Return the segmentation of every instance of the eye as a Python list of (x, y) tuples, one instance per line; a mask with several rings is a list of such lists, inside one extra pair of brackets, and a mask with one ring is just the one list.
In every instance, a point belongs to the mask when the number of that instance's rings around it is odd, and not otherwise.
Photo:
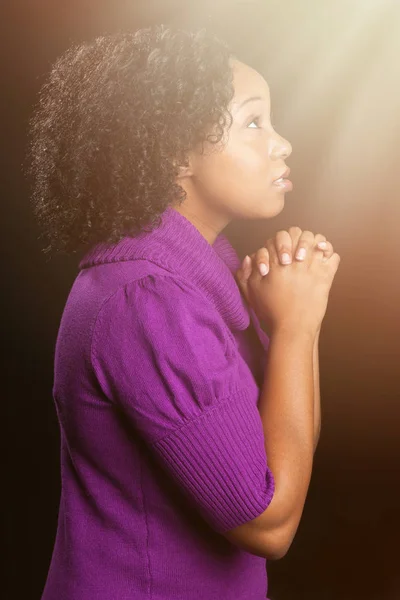
[(253, 124), (253, 123), (257, 123), (257, 129), (259, 124), (260, 119), (260, 115), (257, 116), (253, 118), (252, 119), (248, 124), (247, 127), (251, 127), (249, 126)]

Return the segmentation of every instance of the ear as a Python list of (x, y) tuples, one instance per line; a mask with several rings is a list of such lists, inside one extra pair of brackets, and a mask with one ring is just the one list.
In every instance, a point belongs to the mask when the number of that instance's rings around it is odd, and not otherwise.
[(177, 161), (173, 160), (173, 164), (176, 169), (177, 166), (179, 172), (177, 177), (178, 179), (192, 176), (194, 173), (191, 156), (187, 158), (186, 164), (182, 165), (179, 165)]

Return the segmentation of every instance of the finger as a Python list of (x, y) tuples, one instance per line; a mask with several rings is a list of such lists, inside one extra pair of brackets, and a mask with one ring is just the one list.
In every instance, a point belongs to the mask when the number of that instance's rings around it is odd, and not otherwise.
[(327, 241), (325, 247), (326, 248), (320, 248), (318, 249), (323, 251), (323, 260), (325, 261), (330, 259), (334, 253), (334, 249), (332, 244), (331, 243)]
[[(250, 254), (244, 257), (242, 264), (242, 270), (245, 277), (247, 279), (249, 278), (253, 270), (254, 265), (256, 264), (255, 262), (256, 256), (256, 252), (253, 252), (253, 254)], [(248, 259), (248, 261), (245, 260)]]
[(269, 270), (269, 253), (266, 247), (262, 247), (256, 252), (253, 260), (253, 264), (257, 267), (259, 274), (263, 277), (268, 274)]
[(319, 250), (319, 256), (320, 256), (322, 260), (324, 257), (324, 253), (328, 247), (328, 243), (325, 236), (321, 234), (316, 234), (315, 237), (315, 249), (318, 253)]
[(292, 243), (292, 239), (288, 231), (284, 230), (276, 232), (275, 239), (275, 243), (277, 254), (279, 255), (280, 263), (284, 265), (291, 264), (292, 260), (293, 250)]
[(329, 265), (331, 266), (334, 273), (335, 274), (340, 264), (341, 258), (338, 253), (334, 252), (332, 256), (326, 261), (328, 266)]
[(247, 280), (251, 273), (252, 265), (252, 261), (250, 256), (246, 255), (242, 262), (242, 264), (240, 270), (240, 279), (243, 280)]
[(328, 243), (326, 237), (322, 234), (316, 234), (315, 237), (315, 245), (317, 249), (322, 250), (324, 251), (326, 248)]
[(316, 244), (315, 245), (316, 250), (321, 252), (320, 256), (324, 262), (329, 259), (333, 255), (334, 251), (333, 246), (329, 241), (327, 241), (325, 236), (321, 234), (316, 234), (315, 239)]
[(312, 254), (311, 250), (315, 247), (315, 236), (312, 232), (308, 231), (302, 231), (295, 252), (295, 257), (296, 261), (302, 262), (306, 260), (306, 259), (310, 260), (312, 258)]
[(246, 255), (242, 262), (241, 266), (236, 272), (236, 279), (240, 289), (244, 296), (247, 302), (249, 302), (248, 279), (252, 271), (252, 261), (250, 256)]

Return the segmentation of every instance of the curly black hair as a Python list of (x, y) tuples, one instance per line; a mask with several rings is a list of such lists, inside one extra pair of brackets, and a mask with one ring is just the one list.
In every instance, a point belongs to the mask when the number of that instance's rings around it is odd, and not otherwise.
[(133, 236), (139, 232), (159, 225), (161, 214), (171, 202), (182, 202), (186, 196), (185, 191), (176, 182), (179, 166), (187, 164), (188, 153), (200, 146), (203, 153), (205, 141), (215, 144), (222, 140), (227, 125), (232, 123), (228, 106), (234, 95), (232, 67), (229, 60), (235, 56), (226, 43), (204, 28), (188, 31), (164, 25), (156, 25), (133, 32), (101, 36), (87, 43), (73, 45), (55, 63), (39, 94), (38, 103), (29, 124), (29, 142), (26, 171), (32, 180), (32, 203), (44, 237), (50, 243), (42, 252), (74, 253), (98, 242), (116, 243), (126, 235)]

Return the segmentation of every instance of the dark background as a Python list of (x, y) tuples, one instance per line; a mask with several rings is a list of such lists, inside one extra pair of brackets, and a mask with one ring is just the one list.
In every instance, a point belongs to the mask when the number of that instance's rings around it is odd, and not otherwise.
[(122, 29), (131, 30), (156, 22), (188, 25), (203, 23), (230, 41), (239, 57), (261, 71), (270, 84), (275, 126), (294, 145), (290, 161), (295, 190), (288, 196), (284, 212), (272, 221), (232, 224), (226, 231), (241, 255), (255, 250), (279, 229), (295, 225), (325, 234), (343, 258), (331, 295), (321, 337), (322, 434), (303, 518), (291, 550), (283, 560), (269, 564), (271, 600), (400, 600), (399, 540), (400, 412), (400, 324), (400, 195), (399, 191), (400, 123), (400, 11), (397, 1), (237, 1), (203, 2), (196, 8), (194, 2), (77, 0), (18, 0), (8, 7), (3, 23), (4, 73), (2, 80), (2, 174), (3, 230), (1, 252), (7, 283), (3, 288), (3, 401), (7, 410), (7, 507), (3, 515), (7, 541), (7, 580), (4, 599), (40, 599), (55, 537), (60, 489), (58, 424), (51, 396), (54, 346), (62, 310), (77, 270), (77, 258), (57, 257), (49, 263), (43, 255), (29, 201), (29, 188), (21, 170), (26, 144), (26, 128), (37, 93), (53, 61), (71, 42)]

